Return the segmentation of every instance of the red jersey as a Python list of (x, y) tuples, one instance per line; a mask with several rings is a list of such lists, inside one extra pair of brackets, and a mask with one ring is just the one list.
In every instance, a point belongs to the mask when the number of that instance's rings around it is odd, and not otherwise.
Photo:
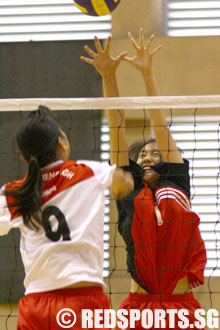
[(203, 285), (204, 281), (204, 269), (207, 261), (205, 247), (199, 231), (199, 216), (191, 210), (189, 188), (188, 162), (186, 161), (182, 164), (162, 163), (154, 168), (160, 175), (157, 187), (153, 190), (143, 180), (143, 169), (135, 163), (130, 160), (130, 166), (123, 167), (126, 171), (130, 171), (133, 175), (135, 180), (135, 190), (127, 197), (122, 200), (117, 202), (119, 213), (119, 231), (126, 242), (128, 270), (135, 281), (143, 288), (150, 293), (172, 293), (179, 279), (187, 276), (191, 286), (195, 286), (196, 281)]

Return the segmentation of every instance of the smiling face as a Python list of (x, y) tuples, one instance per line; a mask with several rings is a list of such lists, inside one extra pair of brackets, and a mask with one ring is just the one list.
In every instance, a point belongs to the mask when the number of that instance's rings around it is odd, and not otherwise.
[(155, 184), (159, 177), (159, 174), (150, 167), (160, 163), (162, 159), (161, 158), (161, 154), (156, 143), (152, 142), (147, 144), (141, 149), (137, 159), (137, 164), (141, 166), (144, 169), (145, 173), (143, 179), (150, 184)]

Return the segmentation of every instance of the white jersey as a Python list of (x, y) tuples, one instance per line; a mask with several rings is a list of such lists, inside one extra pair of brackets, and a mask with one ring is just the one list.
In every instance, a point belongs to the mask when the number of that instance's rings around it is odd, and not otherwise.
[(42, 169), (42, 174), (44, 183), (42, 212), (45, 225), (37, 231), (32, 230), (23, 225), (22, 216), (13, 213), (14, 209), (10, 206), (10, 198), (4, 196), (3, 190), (0, 199), (0, 235), (7, 234), (10, 229), (14, 227), (19, 227), (21, 234), (20, 249), (23, 262), (25, 269), (25, 278), (24, 283), (26, 290), (26, 294), (31, 293), (48, 291), (65, 287), (84, 281), (98, 283), (104, 286), (103, 277), (103, 248), (104, 202), (104, 191), (112, 182), (113, 173), (116, 167), (108, 164), (94, 161), (58, 161)]

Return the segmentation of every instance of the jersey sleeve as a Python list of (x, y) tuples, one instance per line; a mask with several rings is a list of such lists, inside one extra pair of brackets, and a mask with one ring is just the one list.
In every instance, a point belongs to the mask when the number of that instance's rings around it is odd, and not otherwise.
[(190, 188), (189, 167), (189, 163), (188, 161), (184, 159), (184, 163), (163, 163), (163, 162), (155, 166), (152, 166), (153, 169), (160, 174), (159, 181), (157, 186), (159, 187), (164, 186), (175, 186), (173, 187), (179, 188), (185, 192), (190, 199)]
[(131, 173), (134, 179), (134, 190), (138, 189), (139, 187), (143, 185), (143, 181), (144, 171), (141, 166), (140, 166), (135, 162), (133, 160), (129, 159), (129, 165), (127, 166), (121, 166), (121, 167), (123, 170)]
[(113, 174), (116, 168), (116, 165), (111, 165), (105, 162), (102, 163), (97, 161), (88, 161), (80, 160), (75, 163), (80, 164), (84, 164), (92, 169), (97, 180), (103, 185), (104, 189), (105, 189), (111, 185), (112, 183), (113, 178)]
[(7, 206), (7, 203), (6, 198), (4, 195), (4, 186), (0, 191), (0, 235), (6, 235), (12, 227), (11, 216), (11, 215)]

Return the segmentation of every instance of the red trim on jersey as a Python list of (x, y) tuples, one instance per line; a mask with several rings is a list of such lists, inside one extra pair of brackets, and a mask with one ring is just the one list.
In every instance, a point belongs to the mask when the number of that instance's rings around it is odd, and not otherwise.
[[(15, 199), (11, 197), (7, 196), (6, 195), (6, 200), (9, 211), (11, 215), (11, 221), (16, 218), (20, 216), (19, 214), (15, 214), (15, 212), (17, 209), (17, 207), (15, 206), (10, 206), (8, 205), (12, 205), (16, 203)], [(5, 190), (12, 190), (18, 188), (18, 187), (23, 185), (27, 177), (27, 173), (24, 178), (20, 180), (15, 180), (17, 181), (7, 183), (5, 186)]]
[[(43, 179), (44, 183), (43, 196), (43, 204), (47, 203), (51, 199), (58, 194), (72, 186), (78, 183), (94, 176), (94, 172), (91, 168), (84, 164), (78, 164), (74, 161), (66, 161), (48, 170), (42, 172)], [(13, 189), (14, 187), (18, 187), (22, 185), (25, 181), (27, 177), (27, 173), (22, 180), (19, 180), (6, 184), (6, 189)], [(20, 214), (15, 214), (17, 207), (8, 206), (8, 208), (11, 214), (11, 221), (20, 216)], [(7, 205), (12, 204), (16, 202), (13, 198), (6, 196)]]
[[(43, 204), (47, 202), (56, 195), (63, 191), (71, 186), (72, 186), (93, 176), (94, 176), (94, 174), (93, 170), (86, 165), (84, 164), (78, 164), (77, 165), (75, 161), (67, 161), (47, 171), (42, 172), (42, 174), (44, 181), (43, 200)], [(59, 174), (58, 174), (51, 179), (49, 180), (45, 180), (46, 176), (58, 172), (59, 170)], [(56, 187), (57, 191), (53, 191), (49, 192), (48, 190), (52, 189), (55, 185)], [(47, 190), (49, 194), (49, 195), (46, 194)]]

